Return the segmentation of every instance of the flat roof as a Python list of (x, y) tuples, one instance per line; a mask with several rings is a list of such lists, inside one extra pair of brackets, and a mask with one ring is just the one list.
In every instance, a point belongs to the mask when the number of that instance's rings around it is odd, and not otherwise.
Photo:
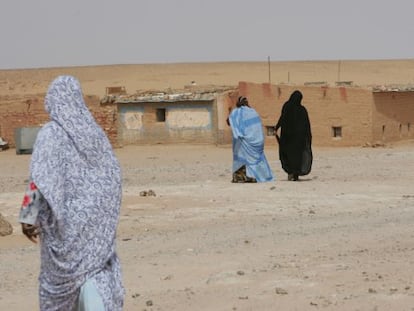
[(414, 90), (414, 85), (375, 85), (377, 86), (372, 86), (372, 92), (376, 93), (385, 92), (413, 92)]
[(217, 95), (230, 91), (236, 90), (238, 88), (234, 86), (211, 86), (209, 87), (189, 87), (183, 90), (152, 91), (143, 91), (132, 94), (126, 94), (106, 95), (101, 101), (101, 103), (105, 104), (111, 103), (116, 104), (139, 103), (152, 103), (190, 101), (211, 101), (216, 99)]

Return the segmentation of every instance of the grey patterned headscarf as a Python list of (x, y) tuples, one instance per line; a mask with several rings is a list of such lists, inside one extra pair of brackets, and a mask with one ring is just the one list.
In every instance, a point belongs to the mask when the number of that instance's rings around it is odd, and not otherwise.
[(113, 152), (111, 145), (102, 129), (98, 126), (84, 102), (80, 84), (73, 76), (60, 76), (51, 83), (46, 96), (45, 105), (51, 119), (40, 131), (36, 140), (30, 166), (31, 176), (40, 191), (48, 202), (48, 209), (40, 211), (38, 219), (41, 230), (41, 270), (39, 278), (40, 284), (40, 310), (71, 310), (79, 294), (79, 289), (87, 279), (91, 279), (95, 284), (108, 310), (122, 310), (124, 290), (122, 286), (119, 261), (115, 251), (115, 238), (121, 201), (121, 173), (119, 164)]

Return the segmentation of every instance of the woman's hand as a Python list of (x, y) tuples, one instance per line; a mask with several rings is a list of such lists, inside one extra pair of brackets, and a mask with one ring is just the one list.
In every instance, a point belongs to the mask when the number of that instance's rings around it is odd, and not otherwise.
[(23, 233), (31, 242), (36, 243), (37, 243), (37, 239), (39, 235), (39, 226), (22, 223), (22, 231)]

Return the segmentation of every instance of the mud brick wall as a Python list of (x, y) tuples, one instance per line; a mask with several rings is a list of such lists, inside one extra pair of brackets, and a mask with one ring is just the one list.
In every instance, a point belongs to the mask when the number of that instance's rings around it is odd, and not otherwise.
[[(233, 108), (239, 95), (247, 96), (251, 106), (256, 109), (262, 118), (267, 144), (276, 144), (272, 129), (279, 117), (283, 103), (287, 100), (292, 92), (297, 89), (301, 91), (304, 96), (302, 103), (308, 110), (312, 128), (313, 144), (320, 146), (357, 146), (380, 143), (385, 143), (414, 138), (414, 92), (373, 92), (369, 89), (350, 87), (308, 86), (277, 85), (240, 82), (238, 90), (218, 97), (213, 107), (215, 133), (213, 134), (216, 143), (222, 144), (231, 143), (231, 131), (225, 122), (229, 113), (229, 109)], [(15, 129), (22, 127), (40, 127), (48, 121), (48, 116), (44, 110), (44, 94), (22, 95), (0, 95), (0, 137), (9, 142), (11, 147), (15, 147), (14, 136)], [(114, 147), (120, 147), (123, 143), (122, 138), (118, 130), (120, 113), (116, 104), (101, 104), (99, 97), (86, 95), (85, 101), (98, 123), (105, 131)], [(334, 129), (341, 128), (341, 137), (335, 137)]]
[[(44, 109), (44, 94), (37, 94), (35, 95), (27, 95), (19, 97), (0, 96), (0, 137), (9, 143), (10, 147), (15, 147), (14, 133), (17, 128), (26, 127), (38, 127), (43, 125), (48, 122), (49, 118)], [(100, 105), (100, 99), (96, 96), (92, 96), (86, 95), (85, 102), (98, 123), (105, 131), (114, 147), (118, 147), (117, 142), (117, 112), (116, 107), (109, 105)]]
[(385, 142), (396, 141), (414, 138), (414, 92), (381, 92), (379, 93), (373, 93), (374, 104), (373, 107), (373, 137), (375, 142), (380, 141)]
[[(256, 109), (261, 116), (265, 127), (265, 134), (267, 138), (266, 143), (275, 144), (275, 139), (270, 130), (266, 128), (274, 126), (279, 118), (283, 104), (287, 101), (291, 94), (295, 90), (300, 90), (303, 95), (302, 104), (307, 108), (311, 123), (313, 139), (313, 144), (320, 146), (356, 146), (365, 144), (373, 141), (372, 129), (373, 111), (373, 98), (371, 90), (366, 89), (322, 86), (303, 86), (259, 84), (244, 82), (239, 82), (239, 89), (240, 94), (247, 97), (251, 106)], [(334, 128), (341, 128), (341, 137), (334, 137)]]

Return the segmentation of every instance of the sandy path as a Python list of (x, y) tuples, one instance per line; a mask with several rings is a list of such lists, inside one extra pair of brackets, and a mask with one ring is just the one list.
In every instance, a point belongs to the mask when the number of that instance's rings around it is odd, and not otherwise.
[[(312, 173), (301, 182), (288, 182), (276, 158), (276, 150), (268, 149), (266, 154), (278, 179), (275, 183), (255, 184), (230, 184), (231, 147), (197, 146), (151, 146), (129, 147), (116, 150), (124, 171), (124, 198), (118, 237), (118, 250), (122, 263), (126, 293), (125, 310), (413, 310), (414, 302), (413, 264), (414, 252), (414, 235), (412, 230), (414, 198), (414, 143), (385, 148), (314, 149), (315, 160)], [(37, 309), (38, 248), (23, 239), (15, 223), (27, 173), (29, 156), (15, 156), (12, 150), (0, 153), (0, 212), (15, 225), (15, 234), (0, 239), (0, 310), (18, 310)], [(139, 192), (151, 189), (156, 192), (157, 197), (140, 197)]]

